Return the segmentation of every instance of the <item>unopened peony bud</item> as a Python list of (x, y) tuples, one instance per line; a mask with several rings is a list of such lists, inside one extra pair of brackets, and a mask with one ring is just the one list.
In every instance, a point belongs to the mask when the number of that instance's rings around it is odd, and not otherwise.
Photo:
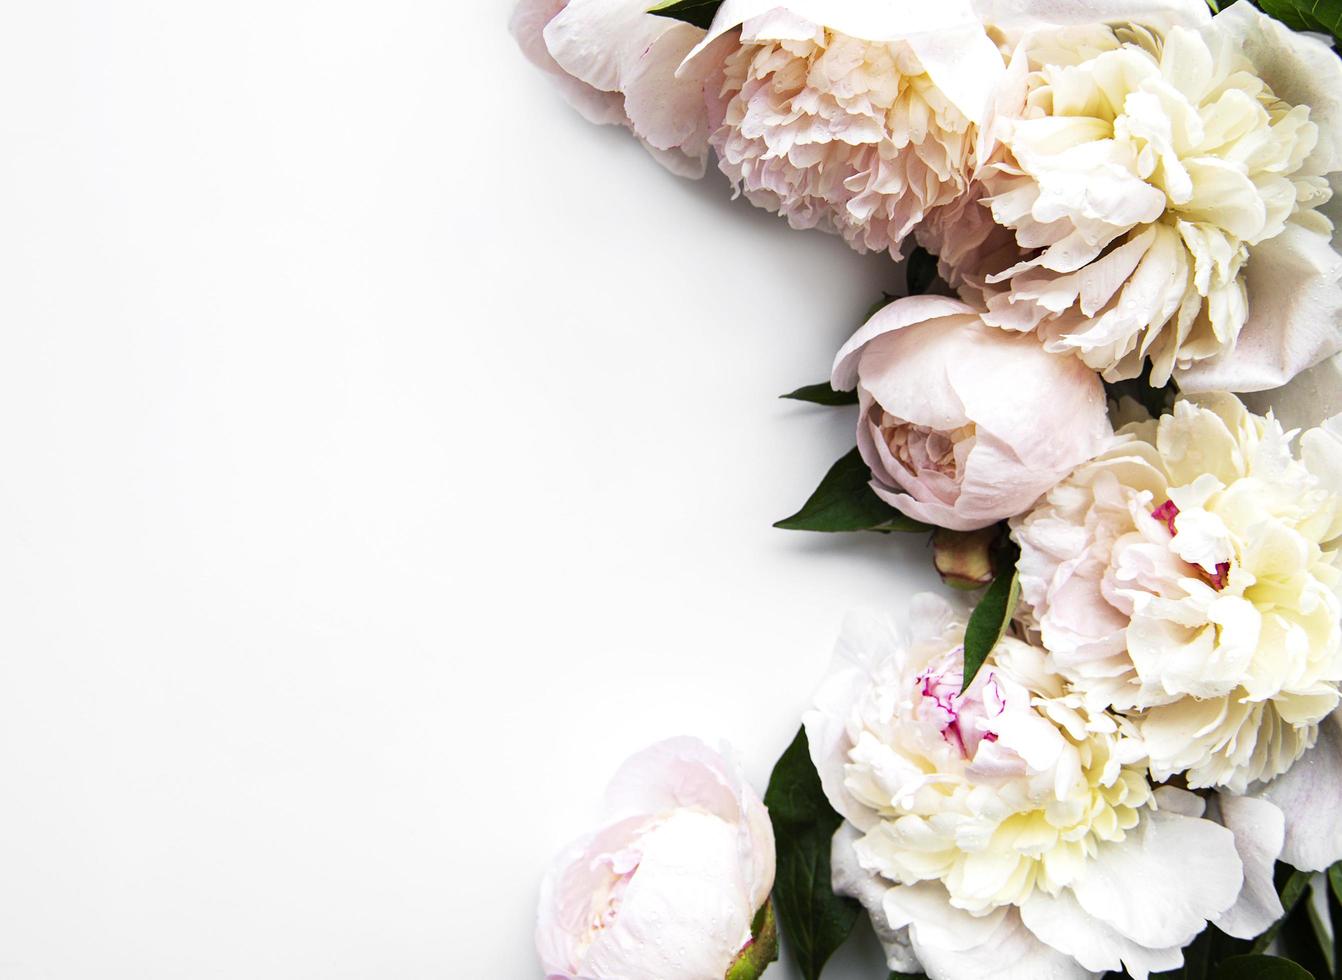
[(958, 589), (973, 590), (989, 585), (994, 577), (993, 549), (1001, 533), (996, 525), (970, 532), (961, 532), (939, 529), (933, 537), (934, 564), (943, 582)]

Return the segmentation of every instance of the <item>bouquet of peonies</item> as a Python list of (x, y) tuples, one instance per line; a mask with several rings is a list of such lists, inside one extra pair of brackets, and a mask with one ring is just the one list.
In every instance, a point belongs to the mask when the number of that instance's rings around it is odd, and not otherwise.
[(1240, 0), (1216, 12), (1198, 0), (681, 0), (521, 0), (512, 23), (519, 44), (589, 120), (625, 126), (674, 173), (703, 176), (709, 156), (752, 203), (905, 264), (907, 288), (881, 301), (836, 357), (829, 380), (786, 396), (856, 410), (856, 443), (784, 529), (927, 533), (948, 595), (919, 595), (890, 618), (852, 618), (762, 801), (726, 757), (691, 739), (673, 739), (634, 756), (612, 783), (608, 824), (564, 854), (543, 886), (537, 944), (549, 977), (595, 980), (752, 980), (776, 958), (781, 934), (805, 979), (814, 980), (865, 909), (895, 975), (951, 980), (1342, 977), (1342, 414), (1342, 265), (1330, 212), (1342, 173), (1342, 0)]

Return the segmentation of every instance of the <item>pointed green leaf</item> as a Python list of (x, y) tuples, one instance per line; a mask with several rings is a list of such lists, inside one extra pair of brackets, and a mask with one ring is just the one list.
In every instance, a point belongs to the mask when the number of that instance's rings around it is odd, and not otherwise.
[(1290, 960), (1278, 957), (1254, 954), (1232, 957), (1222, 962), (1214, 975), (1215, 980), (1315, 980), (1312, 974)]
[(829, 406), (839, 406), (854, 405), (858, 403), (858, 397), (856, 391), (838, 391), (832, 388), (829, 382), (822, 382), (817, 384), (809, 385), (798, 388), (793, 391), (780, 396), (782, 398), (809, 402), (815, 404)]
[(870, 530), (887, 531), (931, 531), (929, 527), (907, 517), (880, 499), (870, 487), (871, 474), (855, 447), (831, 467), (816, 490), (797, 513), (772, 525), (782, 529), (832, 532)]
[(1004, 565), (971, 614), (965, 631), (962, 691), (967, 690), (979, 670), (1008, 628), (1020, 599), (1020, 583), (1014, 560)]
[(707, 30), (710, 26), (722, 0), (664, 0), (647, 10), (652, 14), (679, 20)]
[(780, 924), (804, 980), (816, 980), (833, 952), (849, 937), (861, 909), (856, 901), (832, 893), (830, 859), (831, 839), (843, 821), (827, 801), (811, 759), (805, 730), (801, 729), (775, 765), (764, 800), (775, 832), (777, 853), (774, 903)]

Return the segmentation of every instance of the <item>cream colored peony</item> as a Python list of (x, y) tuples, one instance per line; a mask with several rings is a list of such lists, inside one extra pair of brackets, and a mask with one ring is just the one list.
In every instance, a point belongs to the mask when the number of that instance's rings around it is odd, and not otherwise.
[(1299, 458), (1292, 454), (1290, 437), (1273, 418), (1251, 415), (1234, 396), (1219, 394), (1178, 402), (1172, 415), (1122, 428), (1118, 443), (1054, 488), (1031, 513), (1013, 523), (1013, 537), (1021, 545), (1021, 592), (1057, 669), (1084, 694), (1092, 708), (1109, 707), (1131, 714), (1148, 750), (1152, 775), (1160, 781), (1182, 773), (1191, 787), (1225, 787), (1235, 792), (1284, 772), (1315, 742), (1320, 721), (1338, 706), (1342, 672), (1342, 549), (1342, 441), (1323, 428), (1304, 434)]
[(1329, 244), (1333, 226), (1321, 209), (1332, 196), (1327, 176), (1342, 170), (1342, 64), (1322, 41), (1290, 31), (1242, 2), (1217, 15), (1201, 29), (1091, 26), (1033, 33), (1018, 47), (991, 121), (972, 195), (981, 199), (999, 225), (1011, 230), (1025, 258), (1006, 268), (984, 269), (978, 263), (1011, 261), (1010, 250), (981, 245), (988, 230), (981, 219), (928, 228), (931, 246), (968, 262), (953, 274), (990, 285), (988, 321), (1008, 329), (1038, 331), (1051, 350), (1072, 351), (1111, 380), (1136, 377), (1149, 359), (1155, 384), (1176, 377), (1185, 390), (1252, 390), (1275, 386), (1342, 347), (1342, 260)]
[[(1136, 978), (1181, 965), (1181, 948), (1213, 920), (1235, 934), (1254, 935), (1281, 913), (1279, 904), (1243, 887), (1269, 878), (1281, 839), (1280, 813), (1261, 799), (1231, 805), (1218, 822), (1203, 818), (1203, 800), (1173, 786), (1152, 790), (1132, 724), (1103, 710), (1092, 710), (1050, 669), (1045, 650), (1005, 638), (962, 694), (964, 618), (934, 594), (915, 597), (904, 624), (855, 617), (847, 624), (832, 668), (803, 721), (826, 796), (848, 823), (833, 841), (834, 885), (867, 905), (893, 970), (923, 970), (934, 980), (945, 978), (1091, 978), (1097, 971), (1125, 969)], [(1277, 824), (1276, 848), (1269, 834), (1260, 853), (1241, 845), (1258, 825)]]

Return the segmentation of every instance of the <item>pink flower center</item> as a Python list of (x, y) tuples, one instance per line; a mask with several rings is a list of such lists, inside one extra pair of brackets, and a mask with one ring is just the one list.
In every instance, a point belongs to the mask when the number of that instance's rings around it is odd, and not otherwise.
[[(1227, 586), (1230, 569), (1230, 562), (1221, 562), (1216, 565), (1214, 572), (1209, 572), (1200, 566), (1195, 566), (1200, 577), (1218, 591), (1224, 590)], [(1178, 534), (1175, 521), (1180, 512), (1178, 506), (1171, 500), (1167, 500), (1152, 511), (1152, 517), (1166, 525), (1172, 538)]]
[(996, 742), (998, 734), (988, 729), (989, 721), (1003, 712), (1005, 705), (995, 676), (989, 674), (986, 681), (974, 683), (969, 691), (961, 695), (962, 671), (957, 669), (929, 669), (918, 676), (919, 692), (923, 698), (923, 704), (938, 727), (944, 740), (955, 748), (964, 759), (972, 759), (981, 741)]

